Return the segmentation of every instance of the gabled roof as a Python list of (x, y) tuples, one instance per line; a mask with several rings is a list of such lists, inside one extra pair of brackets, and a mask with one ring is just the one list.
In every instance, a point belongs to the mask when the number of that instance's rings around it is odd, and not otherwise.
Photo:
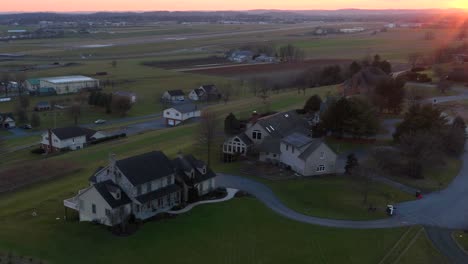
[(216, 93), (217, 95), (218, 91), (215, 85), (211, 84), (207, 85), (202, 85), (200, 88), (204, 89), (207, 94), (211, 94)]
[(239, 137), (246, 145), (250, 145), (254, 143), (253, 142), (245, 133), (242, 133), (236, 136)]
[(183, 91), (179, 89), (177, 90), (168, 90), (167, 93), (171, 96), (183, 96), (185, 95)]
[(116, 165), (119, 169), (131, 183), (135, 186), (142, 184), (164, 177), (168, 176), (174, 173), (174, 170), (170, 161), (164, 153), (160, 151), (155, 151), (147, 153), (125, 159), (117, 161)]
[[(112, 208), (116, 208), (121, 206), (127, 204), (131, 203), (131, 200), (121, 188), (110, 180), (106, 180), (108, 181), (101, 182), (94, 185), (94, 186), (98, 192), (111, 207)], [(116, 191), (120, 191), (120, 199), (115, 199), (111, 192), (118, 192)]]
[(12, 119), (14, 121), (15, 119), (13, 115), (13, 113), (0, 113), (0, 121), (2, 121), (2, 122), (8, 118)]
[(314, 140), (306, 135), (299, 133), (295, 132), (285, 137), (282, 141), (287, 144), (294, 146), (296, 148), (301, 148), (310, 143)]
[(325, 142), (323, 140), (318, 138), (314, 138), (309, 144), (309, 145), (298, 157), (303, 160), (306, 160), (310, 155), (314, 153), (319, 146)]
[(50, 103), (49, 102), (41, 101), (43, 102), (39, 102), (35, 105), (38, 106), (43, 106), (50, 107)]
[(300, 132), (308, 135), (308, 125), (306, 120), (301, 117), (294, 111), (290, 111), (288, 112), (283, 112), (260, 118), (257, 120), (256, 124), (258, 124), (269, 133), (270, 136), (282, 138), (294, 132)]
[(82, 127), (72, 126), (71, 127), (67, 127), (52, 129), (52, 133), (56, 135), (60, 140), (68, 139), (77, 137), (84, 136), (88, 139), (96, 133), (96, 131), (91, 129), (86, 128)]
[[(196, 184), (197, 183), (202, 182), (208, 179), (216, 177), (216, 175), (211, 169), (206, 166), (205, 162), (197, 159), (192, 155), (180, 155), (172, 161), (174, 167), (178, 176), (182, 177), (187, 184), (192, 183)], [(194, 172), (194, 177), (195, 178), (191, 179), (184, 173), (193, 170)], [(202, 168), (206, 167), (206, 173), (202, 174), (197, 168)]]
[(171, 193), (177, 192), (181, 189), (179, 185), (173, 184), (172, 184), (167, 186), (145, 194), (139, 196), (135, 198), (137, 201), (143, 204), (150, 201), (163, 197)]
[(181, 113), (186, 113), (193, 112), (199, 110), (197, 105), (188, 103), (190, 104), (182, 104), (174, 105), (172, 108), (176, 110)]
[(197, 88), (193, 90), (196, 94), (198, 97), (199, 95), (199, 97), (204, 95), (205, 93), (205, 91), (204, 90), (200, 88)]

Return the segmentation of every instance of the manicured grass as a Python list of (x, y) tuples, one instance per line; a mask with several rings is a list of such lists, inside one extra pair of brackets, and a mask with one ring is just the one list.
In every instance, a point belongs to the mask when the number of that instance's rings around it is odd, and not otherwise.
[(220, 204), (201, 206), (188, 213), (173, 219), (147, 223), (135, 234), (129, 237), (116, 238), (102, 227), (87, 223), (65, 222), (54, 218), (62, 216), (63, 210), (58, 199), (54, 198), (44, 202), (38, 209), (39, 215), (34, 218), (30, 216), (30, 210), (13, 215), (3, 215), (0, 245), (2, 251), (12, 251), (18, 254), (35, 256), (53, 263), (152, 263), (156, 260), (165, 263), (247, 263), (310, 263), (317, 260), (321, 263), (376, 263), (399, 238), (406, 229), (366, 230), (353, 230), (324, 228), (295, 222), (278, 216), (255, 200), (250, 198), (244, 198)]
[(427, 236), (426, 232), (421, 232), (414, 242), (413, 244), (408, 245), (409, 247), (405, 253), (399, 259), (398, 263), (403, 264), (412, 264), (416, 263), (433, 264), (446, 264), (450, 263), (446, 256), (442, 255), (433, 245)]
[(467, 252), (468, 252), (468, 233), (460, 230), (461, 231), (454, 231), (452, 235), (453, 237), (461, 248)]
[(462, 165), (462, 160), (451, 158), (447, 160), (446, 165), (440, 167), (428, 169), (424, 170), (424, 179), (413, 179), (402, 177), (391, 177), (395, 180), (400, 182), (404, 184), (427, 192), (436, 191), (447, 187), (459, 173)]
[[(309, 215), (327, 218), (360, 220), (375, 219), (386, 217), (385, 210), (386, 205), (399, 202), (411, 200), (412, 196), (380, 183), (373, 183), (372, 190), (369, 195), (367, 204), (363, 204), (363, 195), (358, 190), (351, 179), (345, 176), (325, 176), (321, 177), (281, 181), (264, 181), (285, 204), (289, 207), (299, 212)], [(368, 212), (370, 204), (377, 208), (377, 212)]]

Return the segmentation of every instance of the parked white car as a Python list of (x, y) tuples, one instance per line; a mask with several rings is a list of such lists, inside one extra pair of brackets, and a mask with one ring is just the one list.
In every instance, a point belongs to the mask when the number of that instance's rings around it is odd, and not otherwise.
[(108, 121), (101, 119), (96, 120), (94, 123), (97, 124), (103, 124), (107, 122)]

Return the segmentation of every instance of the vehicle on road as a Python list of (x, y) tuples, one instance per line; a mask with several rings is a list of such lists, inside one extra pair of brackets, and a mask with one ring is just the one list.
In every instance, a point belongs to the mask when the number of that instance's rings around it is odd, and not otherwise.
[(101, 119), (96, 120), (94, 123), (97, 124), (103, 124), (107, 122), (108, 121)]
[(20, 127), (23, 129), (29, 129), (27, 130), (32, 129), (32, 126), (29, 124), (25, 124)]

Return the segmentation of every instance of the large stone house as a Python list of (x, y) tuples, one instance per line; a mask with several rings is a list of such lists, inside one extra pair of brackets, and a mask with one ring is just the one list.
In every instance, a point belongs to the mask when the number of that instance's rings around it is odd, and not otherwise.
[(50, 129), (46, 132), (42, 134), (42, 139), (40, 143), (41, 148), (48, 152), (48, 153), (61, 151), (64, 150), (75, 150), (84, 148), (92, 140), (103, 138), (106, 136), (101, 132), (86, 128), (82, 127), (73, 126), (71, 127), (67, 127), (52, 129)]
[(143, 220), (150, 218), (160, 213), (166, 212), (175, 206), (185, 203), (189, 198), (189, 193), (196, 195), (204, 195), (215, 189), (215, 174), (204, 163), (190, 155), (180, 155), (172, 161), (163, 153), (159, 151), (155, 151), (117, 161), (114, 155), (110, 156), (108, 166), (99, 169), (90, 179), (90, 186), (83, 190), (79, 191), (78, 195), (72, 198), (64, 200), (64, 206), (78, 211), (80, 221), (94, 221), (111, 227), (133, 218)]
[(290, 169), (303, 176), (308, 176), (333, 173), (336, 171), (335, 164), (338, 156), (330, 149), (322, 139), (311, 138), (311, 134), (309, 129), (310, 125), (306, 120), (294, 111), (289, 112), (277, 113), (269, 116), (253, 119), (244, 133), (226, 139), (223, 145), (224, 161), (230, 161), (234, 160), (239, 156), (245, 156), (249, 154), (253, 154), (258, 155), (259, 161), (275, 164)]

